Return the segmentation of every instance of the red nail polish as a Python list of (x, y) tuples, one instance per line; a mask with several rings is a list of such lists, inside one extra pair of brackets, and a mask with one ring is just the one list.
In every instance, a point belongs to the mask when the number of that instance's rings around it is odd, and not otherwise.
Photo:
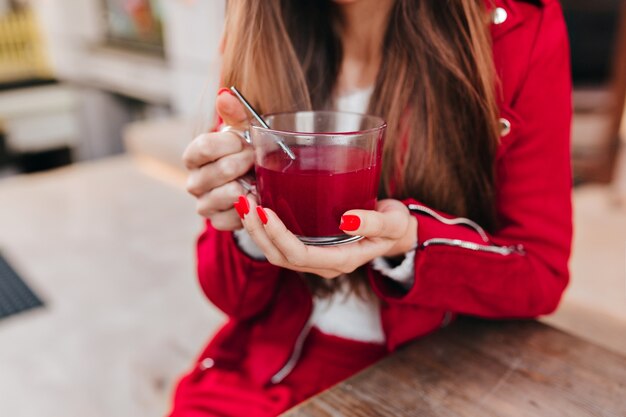
[(357, 230), (360, 226), (361, 222), (359, 217), (355, 215), (345, 215), (341, 217), (341, 222), (339, 226), (340, 229), (346, 231), (353, 231)]
[(262, 206), (257, 206), (256, 209), (258, 216), (264, 225), (268, 223), (268, 219), (267, 215), (265, 211)]
[(244, 215), (246, 215), (249, 213), (250, 209), (249, 203), (246, 197), (242, 195), (240, 195), (238, 199), (238, 203)]
[(226, 92), (232, 95), (233, 95), (232, 91), (228, 88), (224, 87), (218, 90), (217, 96), (218, 96)]
[(243, 220), (245, 215), (245, 214), (242, 209), (239, 203), (240, 202), (235, 202), (233, 205), (240, 218)]

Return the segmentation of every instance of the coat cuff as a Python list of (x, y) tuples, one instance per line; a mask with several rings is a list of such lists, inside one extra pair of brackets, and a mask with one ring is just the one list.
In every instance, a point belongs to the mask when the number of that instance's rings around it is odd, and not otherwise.
[[(406, 302), (415, 294), (417, 277), (415, 272), (420, 269), (419, 265), (423, 264), (424, 248), (430, 243), (440, 240), (446, 240), (458, 242), (465, 242), (478, 245), (490, 245), (489, 237), (482, 227), (469, 219), (453, 217), (433, 209), (413, 199), (408, 199), (402, 202), (407, 206), (418, 221), (417, 240), (418, 244), (415, 250), (410, 252), (411, 257), (398, 266), (399, 270), (391, 269), (388, 263), (379, 258), (373, 261), (369, 274), (370, 283), (375, 293), (382, 299), (388, 302)], [(394, 279), (402, 275), (401, 279)]]
[(266, 261), (266, 257), (260, 248), (256, 244), (249, 234), (245, 229), (241, 229), (233, 232), (233, 237), (236, 244), (240, 251), (249, 257), (257, 261)]
[(413, 286), (415, 278), (414, 266), (415, 250), (406, 253), (402, 262), (396, 266), (392, 266), (386, 258), (382, 257), (375, 258), (372, 262), (372, 268), (380, 273), (384, 276), (397, 282), (406, 290), (410, 289)]

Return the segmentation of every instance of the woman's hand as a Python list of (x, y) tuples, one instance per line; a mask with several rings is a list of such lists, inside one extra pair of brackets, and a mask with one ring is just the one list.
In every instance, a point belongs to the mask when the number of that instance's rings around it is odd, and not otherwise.
[[(212, 226), (219, 230), (235, 230), (243, 227), (240, 219), (233, 207), (233, 202), (244, 192), (243, 188), (236, 180), (248, 172), (253, 165), (254, 157), (252, 149), (244, 144), (241, 138), (231, 132), (217, 132), (203, 134), (194, 139), (184, 152), (183, 160), (189, 172), (187, 183), (187, 191), (197, 198), (197, 213), (211, 220)], [(244, 131), (248, 125), (246, 114), (242, 104), (226, 90), (221, 90), (216, 100), (216, 109), (225, 124)]]
[(415, 246), (417, 239), (417, 221), (404, 204), (399, 201), (390, 199), (379, 201), (376, 211), (360, 210), (350, 210), (344, 214), (340, 227), (346, 234), (365, 236), (365, 239), (349, 244), (331, 247), (318, 247), (305, 245), (293, 234), (285, 226), (272, 210), (257, 206), (253, 198), (244, 199), (240, 197), (238, 210), (244, 214), (243, 225), (257, 245), (263, 252), (270, 263), (292, 270), (317, 274), (325, 278), (334, 278), (350, 272), (380, 256), (392, 257), (408, 252)]

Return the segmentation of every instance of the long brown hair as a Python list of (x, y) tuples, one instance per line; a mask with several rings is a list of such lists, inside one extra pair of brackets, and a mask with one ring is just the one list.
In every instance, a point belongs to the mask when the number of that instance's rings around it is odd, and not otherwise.
[[(388, 126), (383, 156), (382, 195), (400, 199), (411, 196), (432, 207), (454, 215), (468, 217), (490, 230), (496, 228), (494, 161), (499, 136), (495, 92), (496, 80), (484, 0), (394, 0), (381, 50), (382, 60), (368, 111), (386, 119)], [(336, 5), (330, 0), (229, 0), (227, 10), (223, 70), (223, 85), (238, 85), (263, 113), (283, 111), (326, 108), (330, 105), (342, 58), (342, 49), (339, 35), (342, 22)]]

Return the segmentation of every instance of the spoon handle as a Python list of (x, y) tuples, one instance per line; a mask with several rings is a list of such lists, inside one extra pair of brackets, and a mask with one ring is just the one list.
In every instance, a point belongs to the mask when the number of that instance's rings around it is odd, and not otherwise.
[[(270, 129), (269, 125), (265, 121), (245, 98), (237, 89), (235, 86), (231, 86), (230, 89), (233, 93), (260, 124), (263, 128)], [(279, 145), (284, 152), (288, 155), (291, 160), (295, 160), (296, 157), (292, 150), (280, 139), (276, 139), (277, 144)]]

